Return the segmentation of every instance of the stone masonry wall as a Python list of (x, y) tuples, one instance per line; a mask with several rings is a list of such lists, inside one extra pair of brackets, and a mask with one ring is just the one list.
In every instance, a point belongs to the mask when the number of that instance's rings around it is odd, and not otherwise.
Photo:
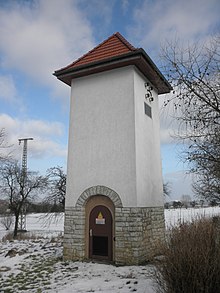
[[(115, 249), (115, 264), (120, 265), (136, 265), (144, 263), (152, 258), (157, 252), (157, 246), (160, 241), (164, 241), (165, 230), (164, 217), (164, 211), (163, 207), (149, 208), (139, 208), (115, 208), (115, 243), (114, 241)], [(65, 215), (64, 238), (64, 260), (81, 260), (85, 259), (85, 207), (75, 207), (73, 208), (66, 208)]]
[(157, 252), (158, 244), (160, 241), (164, 241), (165, 230), (164, 217), (164, 211), (163, 207), (159, 207), (155, 208), (117, 208), (115, 215), (115, 263), (119, 265), (135, 265), (143, 263), (151, 259)]
[(64, 232), (63, 253), (64, 260), (83, 260), (85, 257), (85, 211), (84, 207), (79, 207), (75, 208), (66, 208), (65, 213)]

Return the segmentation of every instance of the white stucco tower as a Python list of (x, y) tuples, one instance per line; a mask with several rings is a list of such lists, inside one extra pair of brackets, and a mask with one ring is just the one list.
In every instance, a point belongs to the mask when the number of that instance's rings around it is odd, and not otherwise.
[(71, 87), (71, 96), (67, 180), (67, 187), (65, 213), (64, 244), (64, 258), (76, 260), (89, 259), (103, 259), (120, 264), (137, 264), (142, 263), (149, 259), (155, 252), (156, 243), (164, 238), (164, 219), (159, 129), (159, 118), (158, 95), (169, 92), (171, 87), (143, 49), (136, 49), (118, 33), (116, 33), (70, 65), (55, 72), (56, 77)]

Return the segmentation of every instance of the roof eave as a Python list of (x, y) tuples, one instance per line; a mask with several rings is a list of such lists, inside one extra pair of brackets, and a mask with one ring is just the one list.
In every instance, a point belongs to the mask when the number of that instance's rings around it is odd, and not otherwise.
[(172, 88), (168, 81), (165, 78), (150, 58), (143, 49), (138, 49), (138, 50), (121, 55), (86, 64), (66, 69), (62, 69), (58, 70), (53, 73), (58, 79), (70, 86), (73, 79), (93, 74), (109, 70), (126, 66), (131, 65), (135, 65), (150, 82), (156, 87), (159, 94), (169, 93)]

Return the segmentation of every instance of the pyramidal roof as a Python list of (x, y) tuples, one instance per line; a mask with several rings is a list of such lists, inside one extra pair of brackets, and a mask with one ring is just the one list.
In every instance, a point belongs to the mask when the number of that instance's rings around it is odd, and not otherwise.
[(98, 45), (87, 53), (72, 63), (54, 72), (54, 74), (58, 79), (71, 86), (72, 79), (81, 77), (96, 73), (105, 71), (130, 65), (135, 65), (147, 78), (157, 89), (159, 94), (164, 93), (168, 93), (172, 88), (168, 82), (150, 58), (143, 49), (133, 47), (119, 32), (117, 32), (111, 36)]
[(92, 62), (96, 62), (104, 59), (113, 57), (117, 56), (137, 50), (137, 49), (132, 46), (119, 32), (117, 32), (104, 41), (84, 55), (66, 67), (64, 68), (72, 68), (76, 67), (80, 65), (84, 65)]

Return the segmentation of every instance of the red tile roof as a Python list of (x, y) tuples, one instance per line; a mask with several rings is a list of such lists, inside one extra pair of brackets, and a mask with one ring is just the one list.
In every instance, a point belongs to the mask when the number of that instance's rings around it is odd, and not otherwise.
[(158, 92), (158, 94), (168, 93), (172, 88), (168, 82), (145, 51), (141, 48), (136, 48), (131, 45), (118, 31), (93, 49), (69, 65), (54, 72), (54, 74), (57, 78), (65, 83), (70, 86), (73, 79), (118, 68), (127, 66), (132, 65), (136, 66), (149, 81), (154, 85)]
[(117, 32), (101, 43), (93, 49), (75, 61), (61, 70), (65, 69), (74, 68), (78, 66), (88, 64), (88, 63), (100, 61), (109, 58), (122, 55), (130, 52), (138, 50), (130, 44), (119, 32)]

